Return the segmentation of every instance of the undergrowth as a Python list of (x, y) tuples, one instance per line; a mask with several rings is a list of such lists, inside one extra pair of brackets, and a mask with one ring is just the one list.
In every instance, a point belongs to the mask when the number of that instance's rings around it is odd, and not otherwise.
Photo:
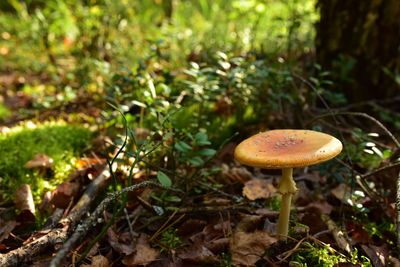
[[(38, 124), (36, 128), (31, 129), (26, 126), (17, 126), (11, 129), (10, 133), (4, 134), (0, 136), (0, 175), (1, 179), (0, 188), (0, 194), (4, 200), (12, 200), (14, 191), (22, 184), (29, 184), (31, 188), (35, 202), (39, 200), (45, 191), (51, 190), (65, 178), (74, 169), (73, 164), (79, 154), (87, 145), (92, 135), (90, 131), (84, 128), (67, 124), (62, 121), (54, 121), (42, 124)], [(51, 168), (54, 174), (46, 178), (40, 171), (25, 168), (24, 165), (38, 153), (44, 154), (50, 157), (54, 160), (54, 166)]]

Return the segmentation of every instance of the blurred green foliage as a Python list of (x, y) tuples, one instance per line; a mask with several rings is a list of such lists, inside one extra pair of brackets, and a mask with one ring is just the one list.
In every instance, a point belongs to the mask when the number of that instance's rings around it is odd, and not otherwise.
[[(280, 1), (260, 0), (241, 0), (229, 1), (221, 0), (181, 1), (177, 0), (131, 1), (123, 0), (119, 1), (105, 0), (82, 1), (55, 0), (43, 1), (39, 0), (25, 1), (6, 0), (2, 2), (2, 10), (0, 18), (0, 29), (10, 34), (9, 38), (2, 39), (0, 44), (7, 46), (10, 51), (2, 63), (14, 68), (28, 68), (38, 71), (48, 67), (47, 62), (61, 64), (70, 69), (77, 67), (83, 68), (97, 61), (132, 61), (149, 58), (154, 53), (162, 54), (170, 64), (185, 62), (187, 57), (194, 57), (205, 51), (230, 51), (238, 53), (255, 49), (271, 52), (286, 52), (288, 49), (310, 51), (314, 34), (313, 24), (318, 18), (314, 0), (284, 0)], [(172, 11), (170, 19), (165, 6), (168, 1), (172, 3)], [(159, 45), (161, 39), (163, 44)]]

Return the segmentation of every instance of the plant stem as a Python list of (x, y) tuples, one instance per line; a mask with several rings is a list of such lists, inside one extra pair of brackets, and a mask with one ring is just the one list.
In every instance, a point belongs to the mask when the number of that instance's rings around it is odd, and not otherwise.
[(286, 240), (288, 233), (288, 229), (290, 213), (291, 201), (293, 194), (295, 194), (297, 190), (295, 183), (292, 176), (293, 170), (292, 168), (283, 168), (282, 171), (282, 176), (278, 184), (278, 192), (282, 195), (282, 199), (280, 213), (278, 221), (278, 225), (277, 234), (280, 235), (282, 240)]

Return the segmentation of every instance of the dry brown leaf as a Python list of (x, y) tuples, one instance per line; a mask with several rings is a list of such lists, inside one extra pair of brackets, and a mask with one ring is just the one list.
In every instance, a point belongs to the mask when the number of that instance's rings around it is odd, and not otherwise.
[(215, 254), (218, 254), (225, 250), (229, 245), (230, 238), (221, 238), (219, 239), (213, 240), (208, 242), (204, 244), (209, 250)]
[(125, 257), (122, 261), (126, 266), (146, 265), (156, 260), (159, 255), (159, 251), (150, 247), (148, 235), (142, 233), (139, 237), (137, 241), (136, 250), (136, 252), (129, 255)]
[(107, 231), (107, 239), (109, 243), (113, 249), (121, 254), (128, 255), (132, 254), (135, 250), (133, 244), (130, 244), (122, 243), (119, 239), (116, 233), (110, 228), (108, 228)]
[(239, 223), (237, 224), (235, 229), (236, 231), (251, 232), (255, 230), (262, 224), (263, 220), (263, 216), (259, 215), (252, 215), (244, 214), (240, 214), (240, 216), (241, 218)]
[(274, 218), (278, 217), (279, 215), (279, 211), (274, 211), (267, 208), (261, 208), (254, 211), (254, 212), (259, 215), (265, 216), (265, 217), (273, 219)]
[(349, 195), (350, 190), (349, 186), (343, 183), (341, 183), (335, 188), (331, 190), (331, 192), (338, 200), (343, 201), (343, 199), (348, 198), (348, 193)]
[(388, 249), (386, 245), (384, 245), (380, 247), (369, 244), (367, 245), (361, 245), (361, 247), (371, 260), (372, 265), (376, 267), (383, 267), (388, 265), (388, 263), (386, 259), (388, 259), (389, 253)]
[(52, 167), (54, 163), (53, 159), (43, 154), (36, 154), (32, 160), (28, 161), (25, 165), (26, 168), (50, 168)]
[(41, 211), (44, 211), (49, 205), (52, 195), (50, 191), (46, 191), (48, 192), (45, 192), (42, 198), (42, 201), (39, 207), (40, 212)]
[(98, 256), (94, 256), (91, 261), (91, 267), (109, 267), (110, 264), (108, 259), (105, 257), (101, 255), (96, 255)]
[(222, 164), (222, 175), (230, 178), (230, 180), (235, 182), (238, 181), (243, 184), (248, 181), (251, 180), (253, 175), (244, 167), (235, 167), (231, 168), (227, 165), (226, 164)]
[(311, 213), (326, 214), (330, 214), (333, 208), (327, 201), (321, 200), (319, 201), (317, 201), (309, 203), (305, 208), (306, 211)]
[(347, 233), (350, 239), (352, 245), (356, 245), (361, 243), (363, 244), (367, 244), (370, 242), (370, 238), (368, 233), (361, 224), (357, 223), (353, 221), (349, 221), (346, 226)]
[(304, 206), (314, 201), (313, 196), (314, 196), (314, 192), (313, 192), (309, 189), (304, 181), (300, 181), (296, 183), (296, 186), (298, 190), (296, 194), (294, 196), (294, 202), (296, 205), (297, 206)]
[(231, 226), (230, 222), (224, 222), (219, 224), (211, 225), (207, 225), (201, 232), (197, 233), (190, 237), (190, 239), (193, 243), (198, 244), (204, 243), (209, 241), (214, 240), (225, 237), (225, 235), (229, 233), (231, 228)]
[(259, 179), (254, 179), (245, 183), (245, 185), (243, 189), (243, 195), (247, 197), (250, 200), (255, 200), (261, 198), (269, 198), (275, 195), (276, 191), (277, 191), (275, 187), (269, 182), (265, 180)]
[(187, 262), (202, 264), (215, 264), (219, 262), (219, 260), (217, 256), (207, 248), (205, 246), (201, 245), (194, 245), (184, 250), (182, 253), (178, 254), (178, 257), (184, 261)]
[(263, 254), (277, 239), (264, 231), (256, 231), (252, 233), (236, 232), (233, 236), (230, 243), (230, 249), (232, 257), (231, 260), (232, 265), (237, 266), (254, 266), (256, 262), (260, 259)]
[(207, 222), (203, 220), (193, 219), (189, 219), (183, 223), (179, 228), (178, 231), (178, 235), (181, 236), (190, 234), (196, 232), (198, 232), (206, 226)]
[(0, 241), (1, 243), (4, 239), (8, 238), (8, 235), (13, 231), (17, 224), (17, 222), (15, 221), (3, 221), (0, 217)]
[(14, 196), (14, 201), (18, 210), (20, 210), (17, 220), (21, 222), (25, 222), (29, 223), (35, 221), (35, 205), (34, 205), (32, 193), (29, 185), (27, 184), (23, 184), (15, 191)]
[(322, 231), (327, 230), (327, 226), (324, 222), (319, 214), (307, 212), (305, 212), (303, 213), (298, 215), (298, 216), (300, 223), (308, 226), (310, 230), (310, 233), (313, 235)]
[(29, 185), (27, 184), (23, 184), (15, 191), (14, 196), (14, 201), (17, 209), (21, 210), (19, 211), (27, 210), (31, 211), (32, 214), (35, 214), (35, 206), (33, 200), (32, 193)]
[(53, 192), (51, 198), (50, 203), (55, 206), (55, 207), (64, 209), (68, 207), (69, 204), (79, 191), (79, 184), (77, 183), (72, 183), (64, 182), (60, 184), (59, 184)]
[(91, 158), (80, 158), (82, 159), (78, 159), (75, 163), (75, 167), (78, 169), (84, 168), (91, 165), (100, 164), (104, 163), (106, 161), (105, 159)]

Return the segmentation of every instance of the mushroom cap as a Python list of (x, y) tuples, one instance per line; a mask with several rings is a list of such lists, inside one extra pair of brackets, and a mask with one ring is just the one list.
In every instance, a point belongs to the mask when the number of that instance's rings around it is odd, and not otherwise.
[(26, 168), (50, 168), (52, 167), (54, 163), (53, 159), (43, 154), (36, 154), (32, 160), (28, 161), (25, 165)]
[(241, 142), (235, 149), (234, 156), (239, 162), (246, 165), (268, 169), (275, 169), (299, 167), (303, 167), (320, 163), (328, 160), (334, 157), (340, 153), (342, 149), (342, 143), (334, 137), (324, 133), (308, 130), (302, 130), (285, 129), (281, 130), (271, 130), (257, 134)]

